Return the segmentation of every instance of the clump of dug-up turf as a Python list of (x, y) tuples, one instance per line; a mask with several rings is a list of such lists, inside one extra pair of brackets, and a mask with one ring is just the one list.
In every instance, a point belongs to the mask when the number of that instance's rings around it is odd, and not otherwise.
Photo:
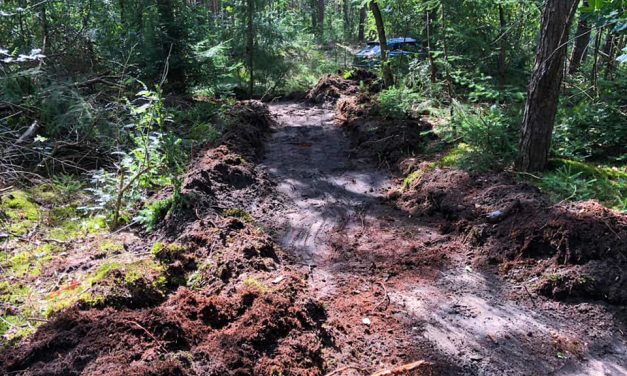
[(355, 96), (361, 93), (363, 89), (374, 92), (380, 90), (380, 84), (377, 77), (374, 73), (361, 69), (354, 69), (343, 74), (331, 75), (326, 75), (320, 79), (318, 83), (307, 93), (306, 100), (311, 103), (320, 104), (327, 102), (334, 103), (344, 96)]
[(518, 183), (508, 174), (474, 174), (454, 169), (429, 167), (415, 172), (412, 181), (407, 185), (397, 201), (397, 206), (413, 215), (435, 216), (439, 215), (453, 222), (446, 231), (456, 231), (470, 243), (480, 264), (500, 265), (499, 270), (515, 281), (528, 284), (540, 294), (559, 299), (583, 299), (602, 300), (617, 304), (627, 304), (627, 215), (606, 208), (595, 201), (550, 205), (546, 196), (535, 187), (524, 183)]
[[(240, 109), (247, 119), (242, 125), (250, 136), (244, 138), (226, 137), (223, 146), (200, 153), (199, 160), (185, 178), (184, 195), (197, 195), (189, 201), (188, 216), (170, 216), (152, 238), (140, 240), (139, 252), (146, 258), (129, 264), (102, 266), (91, 288), (104, 298), (94, 305), (75, 304), (51, 317), (33, 336), (0, 354), (0, 374), (56, 375), (89, 374), (125, 375), (296, 375), (311, 376), (324, 374), (323, 352), (332, 345), (330, 335), (323, 327), (327, 317), (324, 308), (308, 296), (306, 276), (285, 262), (286, 254), (255, 223), (254, 218), (243, 208), (264, 189), (254, 163), (261, 144), (258, 140), (270, 129), (264, 106), (253, 110), (249, 107)], [(139, 291), (154, 292), (154, 296), (140, 296)]]

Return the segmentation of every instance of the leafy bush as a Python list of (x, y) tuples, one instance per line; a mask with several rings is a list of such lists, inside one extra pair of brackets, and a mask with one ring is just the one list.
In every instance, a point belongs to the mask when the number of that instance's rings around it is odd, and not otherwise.
[(172, 120), (165, 107), (158, 87), (156, 91), (145, 90), (138, 93), (136, 104), (129, 103), (130, 110), (135, 122), (129, 125), (130, 130), (129, 137), (133, 146), (129, 151), (121, 150), (116, 153), (120, 157), (116, 173), (100, 169), (92, 174), (92, 187), (88, 189), (95, 197), (94, 205), (85, 209), (109, 213), (114, 227), (129, 220), (136, 210), (136, 205), (144, 196), (146, 190), (152, 190), (162, 188), (169, 185), (173, 187), (172, 206), (176, 205), (180, 199), (181, 181), (179, 175), (184, 167), (187, 156), (181, 147), (182, 140), (173, 132), (167, 129), (167, 124)]

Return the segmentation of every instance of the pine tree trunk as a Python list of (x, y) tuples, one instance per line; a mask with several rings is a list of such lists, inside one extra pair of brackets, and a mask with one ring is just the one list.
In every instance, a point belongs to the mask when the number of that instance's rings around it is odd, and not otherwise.
[(504, 11), (502, 4), (499, 4), (499, 16), (500, 26), (499, 30), (500, 34), (499, 39), (500, 37), (500, 46), (498, 62), (498, 85), (501, 90), (504, 88), (506, 81), (506, 50), (507, 46), (506, 29), (506, 21)]
[(186, 91), (186, 81), (185, 60), (183, 48), (184, 31), (175, 16), (174, 4), (172, 0), (157, 0), (157, 8), (159, 16), (159, 20), (165, 34), (162, 40), (162, 49), (165, 54), (164, 58), (164, 62), (168, 64), (167, 71), (168, 85), (171, 91), (182, 92)]
[(45, 3), (41, 5), (40, 16), (41, 28), (42, 34), (41, 39), (42, 37), (42, 54), (46, 54), (48, 51), (48, 45), (50, 44), (49, 35), (49, 27), (47, 19), (46, 6)]
[(324, 33), (325, 11), (325, 0), (318, 0), (317, 5), (317, 20), (318, 30), (320, 38), (323, 38)]
[(602, 33), (602, 28), (596, 31), (594, 46), (593, 57), (592, 77), (591, 79), (595, 96), (595, 97), (599, 97), (598, 82), (598, 62), (599, 50)]
[(448, 52), (448, 48), (447, 35), (446, 30), (447, 30), (444, 4), (442, 1), (441, 6), (441, 14), (442, 36), (442, 43), (444, 55), (445, 65), (445, 78), (447, 86), (447, 92), (449, 99), (453, 100), (453, 95), (452, 80), (450, 74), (450, 68), (451, 66), (449, 61)]
[(434, 84), (436, 81), (438, 71), (432, 51), (431, 36), (432, 14), (428, 10), (426, 13), (425, 28), (426, 26), (427, 52), (429, 61), (430, 71), (430, 81)]
[(358, 42), (363, 43), (365, 40), (365, 27), (367, 15), (367, 10), (365, 6), (360, 9), (359, 16), (358, 37)]
[(344, 36), (344, 40), (346, 41), (350, 40), (351, 36), (350, 29), (350, 0), (343, 0), (343, 6)]
[(521, 130), (521, 137), (519, 146), (520, 154), (516, 165), (521, 171), (534, 171), (546, 169), (550, 148), (552, 134), (558, 103), (560, 88), (563, 76), (569, 28), (577, 5), (578, 0), (547, 0), (542, 15), (540, 38), (536, 54), (534, 69), (530, 81)]
[(384, 84), (385, 87), (388, 87), (392, 85), (394, 80), (391, 68), (388, 61), (387, 56), (387, 52), (388, 48), (384, 25), (380, 9), (376, 1), (370, 1), (370, 8), (373, 14), (375, 20), (379, 41), (381, 53), (381, 60)]
[(255, 0), (247, 0), (247, 38), (246, 49), (248, 70), (250, 75), (248, 85), (248, 93), (250, 98), (252, 98), (254, 93), (254, 17), (254, 10)]
[[(575, 44), (572, 53), (568, 73), (572, 75), (572, 74), (576, 73), (579, 68), (583, 62), (585, 58), (588, 45), (590, 40), (591, 30), (587, 20), (584, 15), (580, 15), (577, 29), (575, 35)], [(588, 1), (584, 0), (584, 6), (588, 6)]]

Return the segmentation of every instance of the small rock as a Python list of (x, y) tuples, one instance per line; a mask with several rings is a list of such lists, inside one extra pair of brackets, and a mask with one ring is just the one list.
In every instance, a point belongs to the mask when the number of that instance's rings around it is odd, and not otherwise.
[(368, 318), (363, 318), (362, 321), (363, 324), (369, 326), (371, 325), (371, 320)]
[(499, 222), (501, 220), (505, 217), (506, 213), (500, 210), (496, 210), (486, 215), (486, 220), (487, 218), (488, 222), (493, 223)]
[(285, 277), (281, 275), (277, 277), (272, 281), (273, 284), (277, 284), (284, 280), (285, 278)]

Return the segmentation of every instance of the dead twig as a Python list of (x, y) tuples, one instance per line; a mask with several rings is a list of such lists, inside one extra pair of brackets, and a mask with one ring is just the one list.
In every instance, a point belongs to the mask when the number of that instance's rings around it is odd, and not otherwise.
[(374, 310), (378, 309), (381, 305), (385, 304), (385, 307), (381, 309), (384, 311), (388, 308), (391, 301), (389, 295), (385, 286), (382, 281), (378, 281), (374, 283), (379, 286), (383, 289), (384, 296), (383, 300), (378, 303), (374, 308), (373, 310)]
[(534, 308), (536, 307), (535, 299), (534, 298), (531, 294), (526, 285), (523, 285), (523, 286), (531, 301)]
[(391, 369), (382, 370), (374, 373), (370, 376), (383, 376), (396, 375), (405, 374), (409, 371), (413, 370), (424, 365), (428, 365), (431, 364), (423, 360), (418, 361), (402, 365), (398, 367)]
[(140, 329), (144, 331), (151, 339), (153, 339), (162, 351), (167, 352), (161, 341), (154, 335), (144, 327), (137, 322), (135, 321), (129, 320), (128, 322), (136, 326)]
[(348, 370), (355, 370), (363, 374), (367, 373), (366, 372), (365, 370), (359, 367), (355, 366), (345, 366), (340, 368), (339, 368), (331, 372), (326, 374), (325, 376), (331, 376), (340, 374)]

